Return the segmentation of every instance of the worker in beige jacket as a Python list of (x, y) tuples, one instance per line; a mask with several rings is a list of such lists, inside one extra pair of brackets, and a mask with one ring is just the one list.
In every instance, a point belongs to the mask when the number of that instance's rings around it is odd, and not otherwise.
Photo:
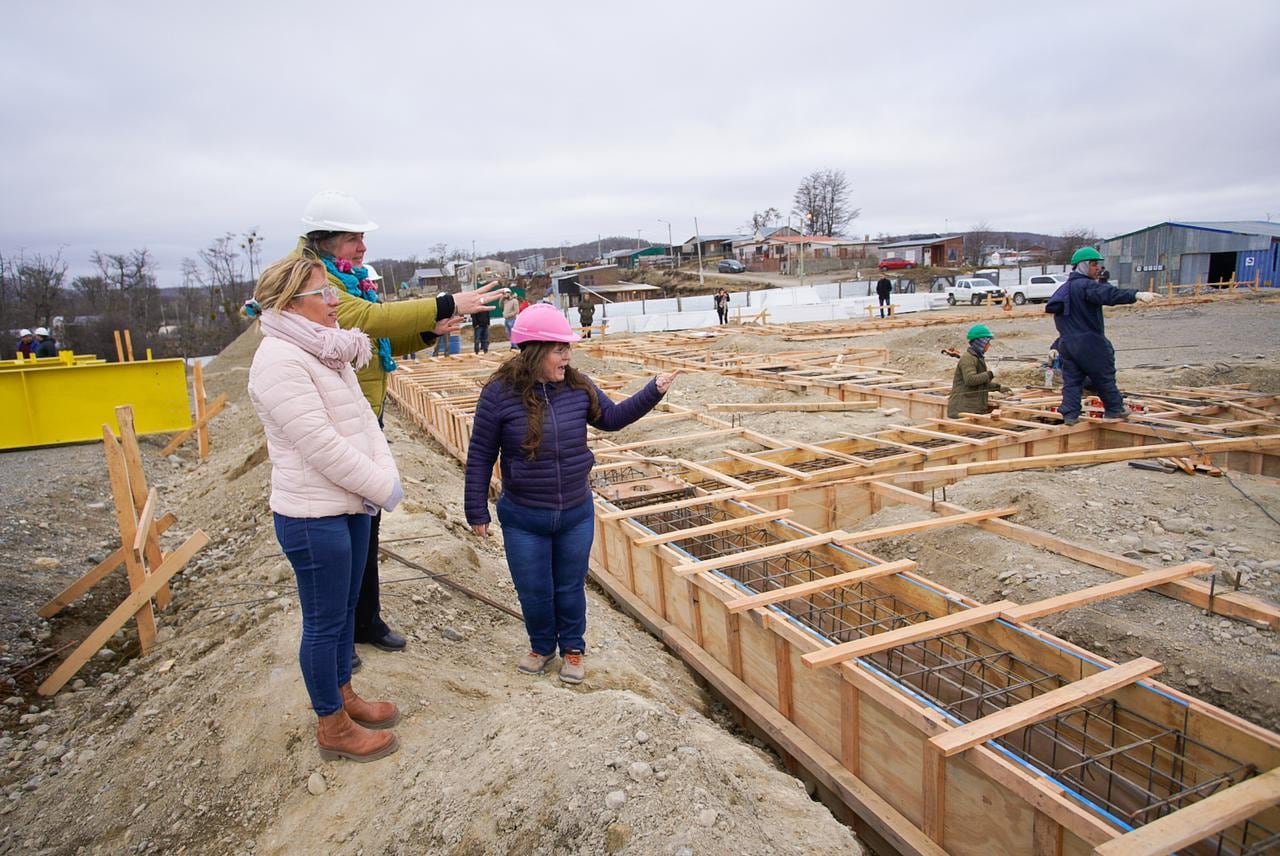
[(399, 475), (379, 425), (357, 382), (356, 371), (372, 359), (370, 339), (360, 330), (338, 328), (338, 293), (326, 280), (324, 266), (313, 259), (288, 258), (265, 269), (245, 314), (259, 318), (263, 337), (249, 371), (249, 395), (264, 428), (272, 469), (270, 502), (277, 538), (295, 573), (303, 618), (299, 662), (311, 705), (318, 716), (317, 740), (322, 758), (370, 761), (396, 752), (398, 740), (390, 729), (399, 721), (399, 710), (390, 702), (366, 702), (352, 690), (351, 675), (356, 603), (364, 568), (373, 513), (394, 508), (403, 496)]

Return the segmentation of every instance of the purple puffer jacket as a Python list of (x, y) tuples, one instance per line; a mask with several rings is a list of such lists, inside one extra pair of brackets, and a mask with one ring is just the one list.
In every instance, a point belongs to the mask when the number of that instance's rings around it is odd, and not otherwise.
[[(549, 402), (545, 409), (542, 441), (533, 460), (528, 460), (521, 447), (527, 433), (527, 412), (518, 395), (503, 381), (486, 384), (477, 403), (467, 459), (464, 501), (467, 522), (471, 525), (487, 524), (491, 521), (487, 497), (492, 468), (501, 451), (501, 477), (504, 493), (517, 504), (546, 508), (565, 509), (579, 506), (591, 496), (588, 478), (595, 459), (587, 444), (587, 417), (589, 402), (587, 393), (562, 383), (540, 384), (540, 392)], [(612, 431), (620, 430), (648, 413), (662, 398), (653, 379), (644, 388), (616, 405), (597, 387), (601, 416), (592, 427)]]

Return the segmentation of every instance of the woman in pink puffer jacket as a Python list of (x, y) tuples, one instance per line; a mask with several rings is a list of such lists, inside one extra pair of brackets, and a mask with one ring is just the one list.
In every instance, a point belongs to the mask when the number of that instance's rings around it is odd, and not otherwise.
[(324, 267), (312, 258), (290, 258), (265, 269), (245, 313), (261, 319), (262, 340), (250, 369), (248, 392), (265, 431), (272, 468), (270, 504), (277, 538), (297, 577), (303, 624), (299, 660), (306, 688), (319, 721), (316, 735), (322, 758), (370, 761), (396, 752), (398, 740), (390, 730), (399, 720), (398, 708), (389, 702), (367, 702), (355, 694), (350, 685), (355, 607), (367, 551), (371, 514), (393, 509), (403, 496), (399, 475), (380, 427), (358, 384), (355, 372), (371, 360), (371, 342), (359, 329), (343, 330), (337, 327), (338, 292), (326, 282)]

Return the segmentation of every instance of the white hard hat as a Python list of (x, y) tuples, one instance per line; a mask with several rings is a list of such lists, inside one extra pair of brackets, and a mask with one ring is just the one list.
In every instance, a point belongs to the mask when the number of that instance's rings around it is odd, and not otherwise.
[(33, 335), (32, 331), (26, 328), (20, 329), (20, 337), (30, 336)]
[(380, 281), (382, 277), (371, 264), (365, 264), (364, 266), (367, 274), (366, 278), (370, 281)]
[(336, 191), (323, 191), (314, 195), (305, 208), (302, 218), (304, 233), (323, 231), (362, 233), (372, 231), (378, 228), (377, 224), (370, 220), (364, 208), (350, 195)]
[(45, 327), (41, 326), (34, 329), (34, 335), (43, 336), (48, 336), (50, 331)]

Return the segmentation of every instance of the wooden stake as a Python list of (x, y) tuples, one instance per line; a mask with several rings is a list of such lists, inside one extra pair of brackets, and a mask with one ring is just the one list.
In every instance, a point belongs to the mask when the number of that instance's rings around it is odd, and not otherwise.
[(204, 385), (202, 364), (198, 360), (193, 367), (193, 389), (196, 417), (198, 443), (198, 456), (201, 461), (207, 460), (209, 453), (209, 447), (208, 420), (206, 416), (207, 403)]
[[(135, 513), (141, 515), (148, 500), (148, 490), (141, 452), (134, 425), (134, 418), (131, 406), (123, 404), (115, 409), (117, 423), (120, 429), (120, 442), (124, 456)], [(145, 567), (150, 568), (157, 567), (163, 559), (158, 534), (152, 526), (139, 523), (137, 529), (144, 541)], [(157, 593), (156, 606), (162, 610), (167, 608), (171, 600), (170, 590), (165, 586)], [(143, 554), (138, 554), (137, 559), (141, 563), (144, 558)]]
[(124, 331), (124, 335), (127, 358), (129, 362), (135, 361), (134, 353), (131, 338), (131, 332), (127, 327)]
[[(143, 589), (148, 581), (144, 565), (137, 559), (132, 549), (137, 529), (137, 520), (129, 485), (128, 473), (123, 451), (108, 425), (103, 425), (104, 447), (122, 545), (125, 554), (124, 559), (131, 590), (135, 593)], [(138, 624), (139, 642), (144, 653), (148, 651), (154, 641), (156, 628), (149, 597), (137, 605), (135, 617)]]
[(122, 363), (125, 361), (121, 335), (119, 330), (113, 330), (115, 344), (117, 356), (117, 362)]
[(203, 418), (197, 419), (190, 428), (186, 429), (173, 437), (160, 453), (160, 457), (166, 457), (172, 454), (188, 439), (199, 430), (204, 428), (226, 407), (227, 397), (223, 392), (209, 405)]

